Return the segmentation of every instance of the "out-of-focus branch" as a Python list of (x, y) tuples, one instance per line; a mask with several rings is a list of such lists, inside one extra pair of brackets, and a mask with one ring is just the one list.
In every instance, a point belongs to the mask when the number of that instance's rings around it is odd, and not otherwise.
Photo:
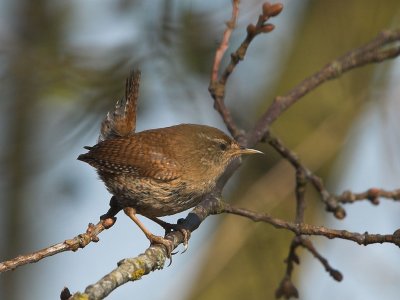
[(232, 0), (232, 15), (230, 20), (226, 24), (227, 27), (224, 32), (222, 40), (215, 54), (214, 61), (212, 68), (211, 78), (209, 86), (209, 91), (214, 100), (214, 107), (220, 114), (229, 131), (233, 137), (238, 138), (241, 134), (239, 129), (235, 123), (232, 117), (230, 110), (226, 107), (224, 102), (225, 86), (220, 84), (218, 78), (219, 70), (222, 59), (225, 53), (229, 46), (230, 37), (236, 25), (239, 12), (239, 0)]
[(296, 253), (296, 249), (300, 246), (301, 237), (296, 235), (293, 239), (291, 244), (289, 248), (289, 252), (287, 258), (285, 259), (286, 265), (286, 271), (284, 276), (280, 283), (280, 284), (275, 293), (276, 298), (281, 298), (282, 296), (288, 299), (293, 298), (298, 298), (299, 294), (297, 289), (293, 283), (291, 279), (294, 268), (294, 264), (300, 264), (300, 259)]
[(252, 130), (246, 136), (247, 146), (252, 147), (262, 139), (268, 131), (270, 126), (281, 114), (305, 95), (316, 88), (320, 85), (325, 82), (339, 77), (346, 72), (354, 68), (360, 67), (371, 63), (375, 63), (394, 58), (400, 55), (400, 28), (393, 30), (387, 30), (380, 33), (375, 39), (361, 47), (351, 51), (326, 65), (316, 73), (301, 82), (284, 96), (277, 96), (267, 110), (261, 117)]
[[(323, 184), (322, 180), (303, 165), (295, 153), (283, 145), (283, 143), (277, 138), (268, 133), (264, 138), (282, 157), (290, 162), (295, 169), (296, 177), (296, 187), (295, 191), (296, 197), (296, 209), (295, 224), (304, 223), (304, 215), (306, 207), (305, 200), (305, 189), (308, 181), (311, 182), (321, 195), (328, 209), (334, 207), (335, 207), (337, 212), (344, 211), (336, 202), (335, 206), (328, 201), (332, 196), (326, 189)], [(321, 262), (325, 269), (335, 280), (340, 281), (342, 280), (342, 274), (330, 266), (328, 260), (318, 253), (311, 240), (305, 238), (300, 235), (296, 235), (292, 240), (288, 256), (286, 260), (286, 272), (275, 294), (277, 298), (285, 297), (287, 299), (294, 297), (298, 298), (298, 293), (297, 289), (292, 281), (292, 274), (295, 264), (300, 264), (299, 258), (295, 252), (298, 246), (301, 246), (309, 251), (315, 258)]]
[(340, 271), (337, 270), (331, 267), (327, 260), (317, 251), (309, 239), (302, 238), (299, 242), (300, 242), (301, 246), (306, 249), (318, 260), (319, 260), (325, 269), (335, 280), (339, 282), (343, 280), (343, 276)]
[(296, 212), (295, 221), (296, 223), (300, 223), (304, 222), (304, 213), (306, 208), (305, 199), (305, 195), (307, 182), (305, 174), (303, 170), (297, 168), (296, 173), (296, 186), (295, 190), (296, 198)]
[(293, 239), (291, 244), (289, 248), (289, 252), (288, 256), (285, 261), (287, 265), (285, 274), (280, 284), (275, 293), (277, 299), (278, 298), (284, 297), (287, 299), (294, 298), (298, 298), (299, 294), (297, 289), (292, 281), (292, 275), (295, 264), (300, 264), (300, 258), (296, 253), (296, 249), (300, 246), (309, 251), (315, 258), (321, 262), (325, 269), (336, 281), (340, 281), (343, 279), (343, 275), (337, 270), (331, 267), (329, 263), (315, 248), (310, 240), (300, 236), (293, 237)]
[(321, 199), (324, 203), (326, 207), (327, 211), (333, 212), (335, 216), (339, 219), (343, 219), (346, 215), (345, 211), (342, 206), (340, 206), (338, 202), (334, 200), (333, 195), (324, 187), (323, 180), (302, 164), (300, 160), (296, 154), (288, 148), (284, 146), (281, 140), (276, 137), (272, 136), (269, 132), (264, 138), (282, 157), (290, 162), (297, 172), (302, 172), (307, 180), (310, 181), (315, 188), (319, 193), (321, 195)]
[(247, 27), (247, 34), (244, 40), (239, 47), (235, 52), (231, 54), (231, 58), (230, 62), (224, 71), (221, 77), (220, 82), (224, 87), (230, 75), (233, 71), (239, 62), (243, 60), (247, 52), (247, 50), (254, 38), (260, 34), (272, 32), (275, 28), (274, 24), (265, 23), (271, 18), (276, 16), (280, 14), (283, 9), (283, 5), (280, 3), (271, 4), (267, 2), (265, 2), (262, 7), (262, 14), (259, 15), (256, 25), (250, 23)]
[(400, 188), (392, 191), (387, 191), (382, 189), (376, 188), (371, 188), (366, 191), (359, 193), (354, 193), (350, 191), (346, 191), (339, 195), (334, 197), (337, 202), (344, 203), (353, 203), (358, 201), (369, 200), (372, 204), (377, 205), (379, 204), (379, 198), (391, 199), (394, 201), (400, 201)]
[(229, 22), (227, 22), (227, 28), (224, 33), (223, 38), (219, 47), (216, 51), (214, 60), (209, 88), (209, 92), (214, 100), (214, 108), (219, 112), (229, 131), (236, 140), (241, 141), (243, 135), (242, 131), (238, 128), (233, 119), (230, 111), (226, 106), (224, 102), (226, 82), (236, 66), (240, 61), (244, 59), (247, 49), (254, 37), (262, 33), (267, 33), (273, 30), (274, 26), (271, 24), (266, 23), (269, 18), (276, 16), (282, 11), (283, 7), (281, 3), (274, 4), (264, 3), (262, 9), (262, 13), (259, 17), (256, 25), (250, 24), (247, 29), (247, 35), (245, 39), (236, 51), (232, 53), (230, 62), (220, 77), (218, 76), (220, 67), (221, 61), (229, 45), (229, 39), (237, 21), (239, 10), (239, 0), (232, 0), (232, 16)]
[(239, 13), (239, 0), (232, 0), (232, 15), (230, 20), (226, 22), (226, 28), (224, 32), (223, 37), (219, 46), (215, 53), (214, 62), (212, 67), (211, 82), (218, 81), (218, 77), (219, 69), (222, 59), (225, 53), (229, 46), (229, 41), (232, 33), (236, 26)]

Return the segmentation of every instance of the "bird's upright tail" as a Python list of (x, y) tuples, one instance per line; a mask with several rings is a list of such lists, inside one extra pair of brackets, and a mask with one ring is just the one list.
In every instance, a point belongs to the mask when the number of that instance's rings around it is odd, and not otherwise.
[(117, 102), (113, 111), (108, 112), (101, 125), (98, 142), (119, 137), (124, 137), (132, 135), (135, 131), (136, 127), (136, 110), (139, 93), (140, 78), (141, 74), (139, 70), (132, 71), (126, 81), (125, 98), (118, 101)]

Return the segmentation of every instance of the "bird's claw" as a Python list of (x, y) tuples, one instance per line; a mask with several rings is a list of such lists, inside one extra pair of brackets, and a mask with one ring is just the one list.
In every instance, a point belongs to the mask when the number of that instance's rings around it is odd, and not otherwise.
[[(152, 220), (164, 228), (165, 232), (165, 236), (173, 231), (179, 231), (183, 236), (183, 243), (184, 249), (181, 254), (182, 254), (186, 252), (188, 248), (188, 242), (190, 238), (191, 233), (190, 230), (186, 229), (182, 223), (182, 219), (178, 220), (178, 224), (172, 224), (164, 221), (157, 218), (151, 218)], [(173, 255), (177, 253), (171, 251), (170, 254)]]
[(181, 233), (183, 236), (183, 242), (184, 250), (180, 253), (182, 254), (186, 252), (188, 248), (188, 242), (190, 238), (191, 232), (182, 225), (178, 223), (179, 224), (172, 224), (164, 222), (162, 225), (165, 230), (165, 234), (167, 234), (173, 231), (177, 231)]
[(172, 264), (172, 255), (176, 254), (172, 252), (174, 249), (174, 243), (170, 240), (167, 239), (160, 236), (152, 235), (151, 234), (148, 238), (150, 241), (151, 245), (155, 245), (157, 244), (162, 245), (165, 247), (167, 256), (170, 260), (168, 267), (169, 266)]
[(183, 242), (184, 250), (180, 253), (182, 254), (186, 252), (188, 248), (188, 242), (190, 238), (191, 232), (189, 230), (182, 227), (181, 228), (177, 230), (182, 233), (183, 237)]

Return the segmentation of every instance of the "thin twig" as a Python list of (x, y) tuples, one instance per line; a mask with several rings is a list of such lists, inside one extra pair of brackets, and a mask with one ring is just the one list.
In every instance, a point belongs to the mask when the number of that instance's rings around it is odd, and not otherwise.
[(235, 52), (231, 54), (231, 59), (228, 65), (225, 69), (223, 73), (219, 82), (224, 87), (230, 75), (233, 71), (239, 62), (243, 60), (247, 52), (247, 50), (254, 38), (259, 35), (265, 33), (269, 33), (275, 29), (275, 25), (266, 22), (272, 17), (279, 15), (283, 8), (283, 5), (279, 3), (273, 4), (272, 5), (265, 1), (262, 8), (262, 14), (259, 15), (256, 25), (250, 24), (247, 28), (247, 34), (244, 40)]
[(289, 248), (289, 253), (285, 261), (287, 265), (285, 274), (282, 279), (280, 284), (275, 293), (277, 299), (278, 298), (284, 297), (287, 299), (294, 298), (298, 298), (299, 296), (298, 290), (292, 281), (292, 275), (294, 268), (295, 264), (300, 264), (300, 258), (296, 253), (296, 249), (300, 246), (309, 251), (324, 267), (327, 272), (337, 281), (340, 281), (344, 278), (341, 272), (331, 267), (327, 259), (324, 258), (315, 248), (310, 240), (305, 238), (301, 236), (295, 236), (293, 239)]
[(237, 126), (233, 120), (229, 109), (225, 105), (224, 101), (225, 95), (226, 82), (238, 63), (243, 59), (252, 40), (259, 34), (271, 32), (275, 27), (271, 24), (266, 23), (271, 17), (275, 17), (281, 12), (283, 8), (282, 4), (278, 3), (272, 5), (267, 2), (263, 4), (262, 13), (259, 17), (256, 25), (250, 24), (247, 28), (247, 36), (235, 52), (231, 54), (231, 60), (223, 72), (220, 78), (218, 80), (218, 76), (221, 60), (229, 45), (229, 39), (236, 23), (239, 10), (238, 5), (240, 1), (232, 1), (233, 8), (231, 20), (227, 24), (227, 28), (225, 31), (220, 47), (217, 49), (214, 61), (209, 88), (209, 92), (214, 100), (214, 108), (218, 111), (232, 136), (240, 142), (242, 141), (243, 133)]
[(336, 195), (329, 192), (325, 186), (322, 179), (302, 164), (297, 155), (283, 144), (282, 141), (269, 132), (264, 138), (284, 159), (288, 160), (296, 170), (300, 170), (304, 173), (307, 180), (311, 182), (311, 183), (319, 193), (321, 195), (321, 199), (326, 206), (327, 211), (333, 212), (337, 218), (342, 219), (347, 215), (344, 209), (340, 204), (341, 203), (345, 204), (360, 201), (369, 200), (372, 204), (377, 205), (379, 204), (379, 198), (391, 199), (394, 201), (400, 201), (400, 189), (389, 191), (377, 188), (371, 188), (364, 192), (356, 193), (349, 191), (345, 191), (340, 195)]
[(224, 32), (223, 37), (219, 46), (215, 53), (214, 62), (212, 67), (211, 82), (216, 81), (218, 81), (218, 77), (219, 69), (222, 59), (225, 53), (229, 46), (229, 41), (232, 33), (236, 26), (239, 13), (239, 5), (240, 1), (238, 0), (232, 0), (232, 13), (231, 18), (230, 20), (226, 22), (226, 28)]
[(282, 219), (275, 218), (267, 214), (263, 214), (240, 208), (236, 208), (225, 202), (223, 212), (229, 213), (245, 217), (257, 222), (264, 222), (269, 224), (278, 229), (284, 229), (292, 231), (295, 235), (306, 235), (323, 236), (330, 239), (337, 238), (343, 239), (355, 242), (360, 245), (366, 245), (378, 243), (391, 243), (400, 247), (400, 229), (395, 232), (396, 233), (383, 235), (379, 234), (371, 234), (367, 232), (363, 233), (352, 232), (345, 230), (340, 230), (332, 229), (321, 226), (316, 226), (303, 223), (298, 224), (282, 220)]
[(71, 239), (66, 240), (63, 242), (56, 244), (35, 252), (25, 255), (21, 255), (10, 260), (6, 261), (0, 263), (0, 273), (12, 270), (20, 266), (39, 261), (47, 257), (52, 256), (59, 253), (67, 251), (76, 251), (80, 248), (84, 248), (86, 246), (91, 242), (99, 242), (98, 235), (104, 230), (110, 228), (113, 224), (112, 219), (107, 219), (99, 222), (95, 225), (90, 223), (85, 233), (77, 235), (77, 236)]
[(327, 272), (337, 281), (342, 281), (343, 277), (343, 276), (340, 271), (337, 270), (331, 267), (327, 259), (322, 256), (315, 248), (310, 240), (305, 238), (300, 238), (299, 242), (303, 248), (307, 249), (317, 260), (319, 260), (324, 267)]
[(284, 158), (290, 162), (295, 169), (303, 173), (307, 180), (311, 182), (314, 187), (319, 193), (321, 195), (321, 199), (324, 203), (327, 211), (333, 212), (334, 215), (339, 219), (343, 219), (346, 214), (344, 208), (336, 201), (334, 197), (325, 187), (321, 178), (313, 173), (313, 172), (303, 165), (297, 155), (283, 144), (281, 140), (273, 136), (269, 131), (263, 140), (267, 140), (270, 145)]
[(209, 87), (209, 91), (211, 95), (214, 100), (214, 107), (220, 114), (229, 131), (233, 137), (237, 138), (241, 135), (240, 131), (233, 120), (230, 110), (226, 107), (224, 102), (225, 92), (225, 85), (221, 85), (219, 82), (218, 77), (221, 62), (224, 55), (229, 46), (229, 42), (231, 35), (233, 31), (236, 26), (237, 20), (239, 13), (239, 0), (232, 0), (232, 15), (230, 20), (226, 24), (226, 28), (223, 35), (220, 45), (216, 51), (214, 59)]
[(278, 287), (275, 293), (276, 298), (284, 297), (287, 299), (294, 298), (298, 298), (299, 294), (297, 289), (292, 281), (292, 275), (294, 268), (294, 263), (299, 264), (300, 260), (295, 250), (299, 247), (300, 243), (301, 237), (297, 236), (293, 238), (293, 239), (289, 248), (289, 252), (287, 258), (285, 259), (286, 265), (286, 270), (285, 274)]
[(350, 191), (345, 191), (340, 195), (335, 197), (336, 201), (342, 203), (353, 203), (358, 201), (369, 200), (372, 204), (377, 205), (379, 204), (379, 198), (383, 198), (390, 199), (394, 201), (400, 201), (400, 188), (392, 191), (388, 191), (383, 189), (375, 188), (371, 188), (366, 191), (359, 193), (354, 193)]
[(307, 183), (306, 176), (303, 170), (299, 168), (299, 169), (296, 170), (296, 186), (295, 190), (296, 198), (296, 210), (295, 223), (300, 223), (304, 222), (304, 215), (306, 207), (305, 201), (305, 197), (306, 187)]

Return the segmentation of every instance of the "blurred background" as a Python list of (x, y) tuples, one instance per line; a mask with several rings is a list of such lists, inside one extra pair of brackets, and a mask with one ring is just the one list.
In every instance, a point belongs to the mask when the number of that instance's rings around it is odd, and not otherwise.
[[(89, 222), (97, 222), (99, 216), (107, 211), (110, 196), (91, 167), (76, 160), (84, 146), (96, 144), (100, 122), (105, 114), (124, 93), (124, 80), (134, 66), (140, 68), (142, 73), (137, 129), (141, 130), (188, 122), (206, 124), (225, 129), (207, 91), (213, 55), (231, 14), (231, 1), (177, 1), (79, 0), (59, 1), (0, 0), (0, 261), (63, 241), (85, 231)], [(325, 84), (304, 98), (275, 122), (273, 132), (298, 154), (306, 165), (324, 178), (330, 190), (339, 193), (349, 188), (357, 193), (374, 186), (391, 189), (400, 187), (400, 142), (398, 113), (400, 108), (400, 59), (351, 71), (339, 79)], [(276, 95), (283, 95), (292, 87), (333, 59), (370, 40), (383, 29), (399, 27), (400, 2), (396, 0), (304, 1), (285, 0), (282, 15), (273, 19), (276, 29), (270, 34), (257, 37), (227, 85), (226, 101), (239, 125), (248, 130)], [(274, 299), (274, 292), (286, 271), (284, 261), (293, 234), (237, 217), (220, 215), (207, 219), (191, 238), (189, 250), (183, 255), (175, 255), (172, 266), (117, 289), (107, 299), (127, 299), (135, 296), (147, 299)], [(100, 235), (100, 241), (74, 253), (63, 253), (0, 275), (0, 299), (57, 299), (64, 285), (73, 292), (82, 291), (114, 268), (119, 260), (139, 254), (148, 246), (148, 241), (135, 225), (120, 213), (114, 227)], [(399, 249), (392, 245), (359, 246), (352, 242), (312, 238), (321, 254), (345, 276), (342, 283), (335, 282), (309, 253), (299, 251), (301, 262), (294, 275), (301, 299), (398, 299), (400, 288), (398, 284), (400, 256)], [(226, 187), (225, 197), (238, 205), (290, 220), (294, 217), (294, 170), (266, 145), (258, 145), (267, 155), (248, 158)], [(366, 202), (347, 206), (347, 219), (338, 221), (325, 211), (313, 189), (309, 188), (307, 194), (307, 222), (352, 231), (390, 234), (400, 227), (400, 204), (384, 199), (377, 208)], [(232, 52), (244, 38), (246, 25), (256, 21), (263, 1), (248, 0), (241, 3), (239, 22), (231, 40)], [(155, 234), (163, 234), (162, 229), (151, 223), (145, 223)], [(187, 213), (165, 218), (172, 223)]]

